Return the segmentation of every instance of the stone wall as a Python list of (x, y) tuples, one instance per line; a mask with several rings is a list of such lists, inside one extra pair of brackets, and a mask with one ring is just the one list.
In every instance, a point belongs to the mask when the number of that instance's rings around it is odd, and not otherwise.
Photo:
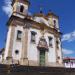
[(37, 67), (33, 66), (35, 67), (29, 66), (31, 67), (26, 66), (14, 65), (0, 65), (0, 75), (75, 75), (75, 69), (70, 68), (72, 69), (68, 68), (64, 68), (50, 67), (39, 67), (41, 66)]

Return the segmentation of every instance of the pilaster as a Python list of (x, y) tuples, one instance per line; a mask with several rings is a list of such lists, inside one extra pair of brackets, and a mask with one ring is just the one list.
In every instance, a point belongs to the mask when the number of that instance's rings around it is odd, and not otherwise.
[(8, 56), (7, 54), (6, 61), (7, 61), (6, 64), (12, 64), (12, 54), (13, 46), (13, 42), (15, 30), (15, 26), (13, 25), (9, 25), (11, 26), (11, 30), (10, 39), (8, 51)]
[(22, 51), (21, 56), (21, 60), (20, 64), (23, 65), (28, 65), (28, 60), (27, 56), (28, 44), (28, 28), (27, 27), (23, 27), (24, 31), (23, 29), (23, 33), (22, 44)]

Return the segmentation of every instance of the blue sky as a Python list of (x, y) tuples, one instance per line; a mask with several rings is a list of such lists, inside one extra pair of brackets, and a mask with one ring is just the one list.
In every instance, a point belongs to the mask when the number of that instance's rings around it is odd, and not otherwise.
[[(30, 0), (31, 4), (29, 10), (30, 13), (35, 14), (33, 13), (38, 13), (40, 9), (40, 7), (42, 7), (43, 13), (48, 14), (46, 13), (50, 10), (59, 16), (59, 19), (60, 29), (63, 34), (62, 37), (62, 48), (64, 56), (69, 57), (75, 57), (75, 0)], [(7, 34), (7, 28), (6, 24), (9, 19), (10, 15), (11, 17), (12, 10), (11, 10), (12, 8), (10, 4), (11, 4), (11, 0), (0, 0), (0, 48), (6, 47), (5, 46), (5, 42)]]

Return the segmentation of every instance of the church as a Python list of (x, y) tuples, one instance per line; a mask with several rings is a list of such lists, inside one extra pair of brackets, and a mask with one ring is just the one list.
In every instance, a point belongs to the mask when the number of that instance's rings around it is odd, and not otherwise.
[(12, 3), (13, 12), (10, 18), (9, 19), (7, 24), (8, 26), (7, 38), (5, 50), (4, 55), (3, 62), (1, 63), (6, 64), (16, 64), (28, 66), (40, 66), (57, 67), (64, 67), (63, 62), (62, 54), (61, 43), (61, 33), (59, 27), (59, 17), (55, 14), (54, 13), (49, 11), (46, 15), (41, 11), (38, 13), (31, 15), (28, 14), (29, 10), (30, 2), (27, 0), (13, 0)]

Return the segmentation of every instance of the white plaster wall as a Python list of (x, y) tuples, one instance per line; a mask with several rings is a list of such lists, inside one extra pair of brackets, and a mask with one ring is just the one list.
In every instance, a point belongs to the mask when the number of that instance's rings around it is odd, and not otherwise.
[(0, 63), (2, 63), (2, 55), (0, 55)]
[[(22, 39), (21, 41), (17, 40), (17, 30), (19, 30), (23, 32), (23, 27), (18, 25), (17, 25), (15, 29), (14, 39), (13, 37), (14, 41), (13, 39), (13, 46), (12, 55), (13, 59), (20, 60), (21, 56), (22, 46)], [(15, 50), (19, 50), (19, 54), (17, 55), (15, 54)]]
[(34, 17), (34, 21), (41, 23), (41, 21), (39, 17)]
[(4, 58), (5, 60), (8, 54), (9, 47), (11, 39), (10, 40), (11, 35), (10, 37), (11, 33), (11, 27), (13, 26), (9, 26), (8, 32), (7, 35), (6, 45), (4, 54)]
[(68, 68), (75, 68), (75, 63), (71, 64), (73, 63), (64, 63), (65, 67)]
[[(28, 38), (29, 39), (28, 42), (28, 58), (29, 60), (38, 61), (39, 59), (39, 50), (38, 52), (37, 47), (39, 40), (39, 39), (41, 36), (40, 30), (35, 29), (31, 28), (30, 27)], [(36, 43), (34, 44), (35, 43), (31, 43), (31, 31), (35, 31), (37, 33), (36, 36)]]
[[(44, 35), (46, 39), (49, 49), (48, 56), (48, 62), (56, 62), (56, 58), (55, 45), (55, 39), (53, 34), (45, 33), (45, 35)], [(51, 47), (53, 48), (49, 47), (49, 39), (48, 38), (49, 36), (53, 38), (53, 43), (52, 41), (53, 47)]]
[(24, 16), (17, 13), (12, 14), (14, 15), (24, 19), (25, 17)]
[[(47, 25), (47, 26), (51, 26), (52, 27), (51, 25), (53, 24), (54, 26), (53, 20), (56, 20), (56, 28), (60, 29), (59, 28), (59, 25), (58, 18), (53, 17), (49, 17), (47, 21), (45, 18), (41, 17), (34, 17), (34, 21), (41, 23), (43, 23)], [(58, 29), (58, 31), (59, 31), (59, 30)]]
[[(39, 51), (37, 49), (37, 44), (38, 46), (39, 39), (41, 36), (40, 30), (30, 28), (32, 29), (29, 30), (29, 31), (28, 37), (29, 36), (28, 40), (29, 38), (28, 43), (28, 59), (30, 60), (34, 60), (34, 61), (38, 60), (39, 62)], [(48, 57), (48, 62), (52, 62), (55, 63), (56, 61), (56, 57), (55, 44), (55, 38), (53, 34), (45, 33), (45, 35), (44, 36), (47, 42), (47, 44), (49, 48)], [(37, 32), (36, 37), (36, 44), (31, 43), (30, 38), (31, 40), (31, 31), (33, 31)], [(48, 38), (50, 35), (53, 39), (53, 47), (52, 48), (50, 47), (49, 46), (49, 39)]]
[(59, 45), (59, 49), (57, 51), (59, 57), (60, 57), (59, 61), (61, 64), (62, 60), (62, 53), (61, 42), (59, 38), (58, 37)]
[(47, 25), (48, 27), (49, 25), (49, 24), (47, 20), (45, 18), (41, 17), (34, 17), (34, 21), (41, 23), (43, 23)]

